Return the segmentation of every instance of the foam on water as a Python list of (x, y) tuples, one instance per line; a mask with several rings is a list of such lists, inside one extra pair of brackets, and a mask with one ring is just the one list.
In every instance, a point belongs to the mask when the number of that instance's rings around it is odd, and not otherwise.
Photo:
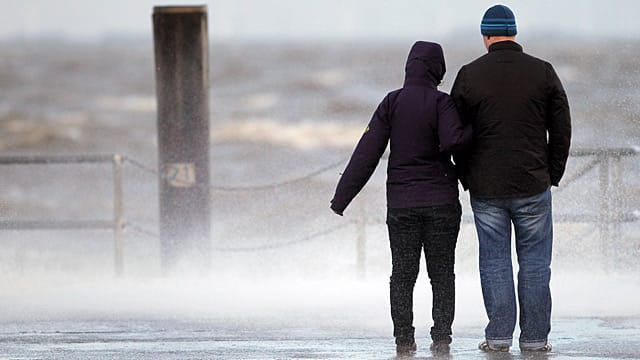
[(328, 147), (341, 147), (352, 146), (359, 138), (363, 132), (363, 125), (357, 124), (347, 124), (331, 121), (322, 122), (309, 120), (291, 124), (286, 124), (271, 118), (255, 118), (236, 123), (230, 123), (226, 126), (213, 128), (211, 132), (212, 140), (217, 142), (234, 141), (257, 142), (266, 142), (278, 145), (291, 146), (305, 150), (316, 150)]

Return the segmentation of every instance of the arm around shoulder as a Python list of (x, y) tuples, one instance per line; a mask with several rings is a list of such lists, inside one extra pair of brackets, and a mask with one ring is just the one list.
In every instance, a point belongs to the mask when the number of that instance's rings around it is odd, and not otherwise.
[(454, 100), (448, 95), (441, 93), (438, 103), (438, 134), (440, 142), (440, 150), (444, 152), (457, 153), (464, 152), (470, 145), (472, 138), (472, 131), (471, 124), (463, 124), (460, 117)]
[(468, 103), (467, 98), (468, 96), (466, 86), (467, 68), (466, 66), (462, 66), (457, 75), (451, 90), (451, 97), (453, 100), (460, 116), (461, 121), (465, 124), (471, 123), (471, 119), (469, 118)]

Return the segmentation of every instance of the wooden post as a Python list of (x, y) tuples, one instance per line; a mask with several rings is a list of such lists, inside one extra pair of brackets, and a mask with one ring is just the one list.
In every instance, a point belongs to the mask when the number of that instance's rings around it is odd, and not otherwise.
[(175, 7), (155, 7), (153, 13), (156, 85), (158, 112), (157, 126), (158, 130), (160, 218), (159, 232), (161, 244), (162, 268), (165, 273), (179, 265), (204, 271), (209, 267), (211, 254), (209, 188), (209, 76), (208, 55), (207, 6), (179, 6)]

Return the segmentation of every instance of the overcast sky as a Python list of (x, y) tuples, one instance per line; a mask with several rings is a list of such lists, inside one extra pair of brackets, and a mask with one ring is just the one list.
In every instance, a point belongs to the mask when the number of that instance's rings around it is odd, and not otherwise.
[[(369, 38), (373, 39), (418, 38), (437, 38), (464, 31), (472, 32), (479, 31), (479, 21), (485, 9), (498, 2), (481, 0), (229, 0), (202, 1), (158, 0), (0, 0), (0, 39), (19, 37), (33, 38), (59, 36), (75, 39), (90, 40), (113, 36), (151, 37), (151, 11), (155, 5), (207, 4), (209, 11), (209, 29), (211, 38), (271, 38), (286, 39), (317, 38)], [(545, 33), (557, 36), (577, 36), (581, 37), (604, 36), (640, 37), (640, 0), (549, 0), (505, 1), (500, 2), (511, 7), (516, 15), (520, 34)]]

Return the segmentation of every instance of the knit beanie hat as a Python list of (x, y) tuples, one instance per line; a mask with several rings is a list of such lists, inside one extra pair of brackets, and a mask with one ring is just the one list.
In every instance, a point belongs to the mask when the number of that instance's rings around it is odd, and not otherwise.
[(481, 24), (481, 34), (488, 36), (513, 36), (517, 34), (517, 28), (514, 14), (506, 5), (495, 5), (487, 10), (484, 15)]

